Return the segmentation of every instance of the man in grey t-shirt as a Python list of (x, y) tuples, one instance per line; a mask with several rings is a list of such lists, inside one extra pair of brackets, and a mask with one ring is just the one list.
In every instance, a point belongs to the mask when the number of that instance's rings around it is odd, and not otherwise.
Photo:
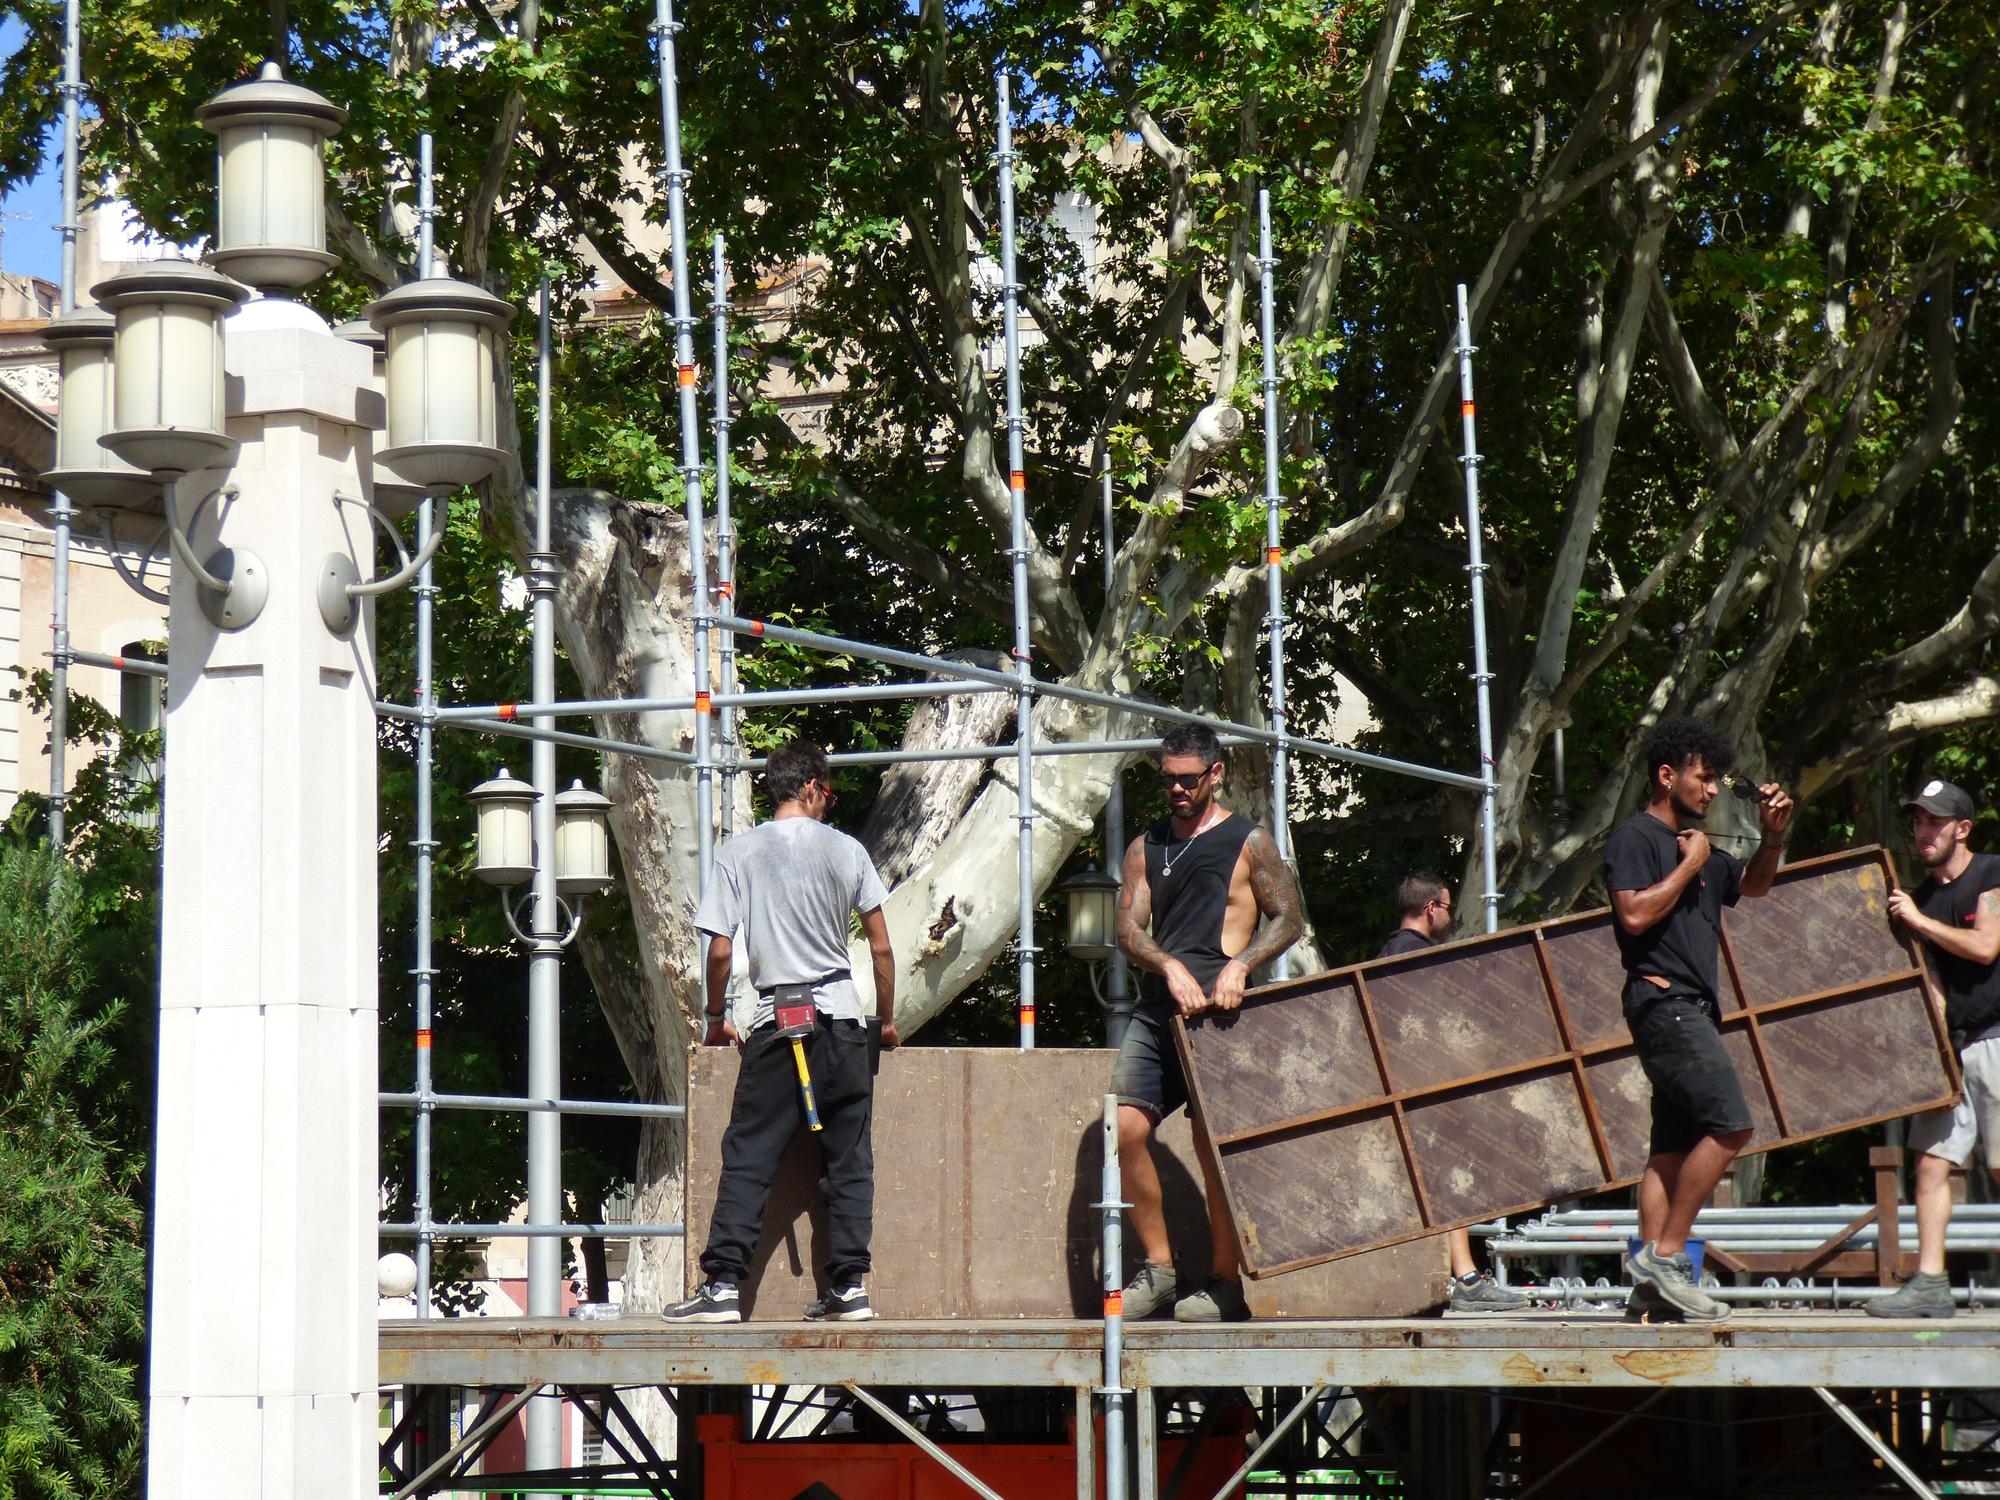
[[(772, 820), (722, 845), (695, 925), (707, 938), (707, 1046), (738, 1044), (741, 1056), (709, 1238), (699, 1262), (706, 1281), (693, 1295), (665, 1310), (668, 1321), (739, 1322), (738, 1282), (746, 1274), (777, 1162), (806, 1120), (791, 1044), (775, 1035), (774, 992), (781, 986), (807, 987), (817, 1013), (817, 1026), (804, 1043), (819, 1118), (830, 1249), (826, 1293), (808, 1308), (807, 1317), (856, 1321), (874, 1316), (865, 1288), (872, 1223), (872, 1030), (879, 1025), (879, 1046), (895, 1047), (893, 956), (881, 907), (887, 894), (863, 845), (824, 823), (834, 801), (825, 753), (815, 746), (793, 745), (770, 755), (764, 780), (775, 809)], [(741, 931), (757, 1002), (747, 1033), (740, 1036), (725, 1007), (735, 935)], [(848, 965), (849, 923), (857, 912), (870, 949), (877, 1021), (868, 1024)]]

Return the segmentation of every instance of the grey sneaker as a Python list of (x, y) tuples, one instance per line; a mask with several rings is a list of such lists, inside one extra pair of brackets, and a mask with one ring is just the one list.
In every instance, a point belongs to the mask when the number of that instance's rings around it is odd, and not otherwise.
[(1130, 1319), (1143, 1319), (1151, 1317), (1173, 1303), (1177, 1291), (1178, 1281), (1176, 1269), (1172, 1266), (1146, 1261), (1122, 1291), (1123, 1316)]
[(1951, 1318), (1957, 1312), (1948, 1278), (1945, 1274), (1919, 1272), (1892, 1294), (1867, 1301), (1863, 1310), (1871, 1316), (1887, 1318)]
[(1648, 1242), (1628, 1259), (1634, 1283), (1647, 1284), (1672, 1313), (1689, 1322), (1714, 1322), (1728, 1318), (1729, 1307), (1705, 1293), (1693, 1280), (1691, 1259), (1679, 1252), (1670, 1257), (1659, 1255), (1653, 1242)]
[(1501, 1285), (1489, 1274), (1481, 1272), (1469, 1278), (1452, 1277), (1448, 1306), (1450, 1311), (1462, 1313), (1495, 1313), (1523, 1310), (1530, 1300), (1519, 1292)]
[(1174, 1320), (1186, 1323), (1248, 1322), (1251, 1316), (1239, 1282), (1211, 1276), (1201, 1288), (1176, 1302), (1174, 1309)]
[(805, 1311), (805, 1318), (816, 1321), (871, 1321), (875, 1316), (869, 1296), (863, 1284), (858, 1281), (834, 1287), (824, 1296), (810, 1303)]
[(738, 1290), (733, 1283), (710, 1281), (705, 1283), (691, 1296), (664, 1309), (660, 1315), (665, 1321), (691, 1323), (736, 1323), (741, 1321)]
[(1655, 1288), (1649, 1283), (1639, 1281), (1630, 1290), (1625, 1309), (1626, 1319), (1640, 1321), (1680, 1321), (1680, 1314), (1663, 1300)]

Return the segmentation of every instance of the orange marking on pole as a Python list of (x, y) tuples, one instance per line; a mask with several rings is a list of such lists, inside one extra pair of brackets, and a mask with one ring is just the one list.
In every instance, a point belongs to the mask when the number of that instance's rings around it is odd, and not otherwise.
[(683, 365), (678, 367), (678, 383), (685, 387), (696, 385), (696, 368), (691, 365)]
[(696, 692), (695, 699), (695, 712), (703, 714), (712, 713), (712, 698), (710, 693), (706, 691)]
[(1265, 560), (1267, 564), (1275, 566), (1281, 562), (1282, 556), (1282, 547), (1267, 547)]
[(763, 621), (752, 621), (752, 634), (760, 636), (764, 633), (765, 625)]
[(513, 703), (503, 703), (499, 708), (497, 717), (501, 720), (510, 722), (517, 719), (517, 705)]
[(1103, 1315), (1108, 1318), (1113, 1317), (1122, 1317), (1123, 1313), (1122, 1296), (1122, 1291), (1112, 1291), (1105, 1293), (1103, 1301)]
[(718, 595), (724, 599), (733, 598), (734, 592), (734, 586), (732, 582), (724, 581), (716, 585)]
[(1467, 400), (1461, 402), (1461, 413), (1462, 417), (1472, 417), (1475, 412), (1475, 402)]
[(1019, 1009), (1019, 1023), (1024, 1026), (1033, 1026), (1035, 1019), (1035, 1008), (1031, 1006), (1024, 1006)]
[(1016, 491), (1024, 491), (1026, 483), (1025, 472), (1016, 470), (1011, 472), (1010, 479), (1010, 487)]
[(125, 665), (125, 659), (120, 655), (116, 655), (112, 657), (113, 668), (122, 671)]
[(432, 1032), (429, 1028), (419, 1029), (416, 1035), (416, 1044), (419, 1050), (429, 1050), (432, 1045)]

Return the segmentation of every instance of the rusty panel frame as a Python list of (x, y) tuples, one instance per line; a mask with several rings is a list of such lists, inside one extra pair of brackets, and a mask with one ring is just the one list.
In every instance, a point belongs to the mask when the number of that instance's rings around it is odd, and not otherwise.
[[(1347, 1078), (1373, 1071), (1382, 1087), (1372, 1095), (1244, 1124), (1247, 1107), (1218, 1075), (1234, 1074), (1248, 1094), (1266, 1060), (1229, 1043), (1237, 1017), (1178, 1018), (1174, 1029), (1195, 1112), (1213, 1157), (1247, 1273), (1260, 1278), (1633, 1183), (1640, 1173), (1620, 1170), (1593, 1076), (1608, 1085), (1607, 1065), (1637, 1056), (1623, 1021), (1606, 1030), (1600, 991), (1590, 1029), (1582, 1031), (1550, 948), (1601, 929), (1609, 942), (1610, 909), (1602, 909), (1261, 987), (1247, 993), (1241, 1015), (1255, 1018), (1243, 1035), (1270, 1034), (1265, 1008), (1312, 998), (1321, 1008), (1350, 992), (1366, 1039), (1366, 1051), (1324, 1061)], [(1902, 966), (1822, 985), (1823, 972), (1801, 972), (1810, 954), (1739, 952), (1739, 932), (1767, 920), (1739, 909), (1725, 913), (1721, 946), (1722, 1032), (1732, 1048), (1753, 1112), (1769, 1118), (1747, 1151), (1768, 1150), (1950, 1104), (1958, 1096), (1959, 1073), (1921, 944), (1882, 917)], [(1547, 1194), (1516, 1201), (1484, 1201), (1476, 1213), (1445, 1214), (1436, 1205), (1440, 1184), (1429, 1181), (1409, 1116), (1429, 1106), (1460, 1104), (1465, 1114), (1511, 1089), (1558, 1080), (1575, 1102), (1574, 1127), (1587, 1139), (1594, 1181), (1549, 1183)], [(1243, 1160), (1262, 1148), (1275, 1147), (1273, 1170), (1295, 1163), (1302, 1139), (1386, 1118), (1391, 1121), (1408, 1193), (1421, 1226), (1353, 1243), (1309, 1249), (1272, 1240), (1273, 1224), (1259, 1222), (1256, 1191), (1245, 1192)], [(1465, 1035), (1463, 1015), (1441, 1006), (1432, 1017), (1405, 1016), (1402, 1039), (1385, 1030), (1374, 990), (1413, 970), (1443, 967), (1455, 959), (1469, 976), (1481, 964), (1536, 975), (1556, 1045), (1437, 1081), (1398, 1083), (1395, 1053), (1426, 1033), (1426, 1020), (1459, 1023), (1457, 1041), (1505, 1052), (1515, 1037)], [(1914, 1031), (1906, 998), (1914, 991), (1928, 1029), (1941, 1090), (1804, 1129), (1803, 1121), (1826, 1110), (1799, 1108), (1813, 1091), (1811, 1071), (1772, 1061), (1774, 1041), (1795, 1052), (1794, 1036), (1820, 1017), (1878, 1000), (1872, 1018), (1903, 996), (1904, 1046)], [(1886, 849), (1870, 846), (1797, 862), (1779, 870), (1769, 902), (1790, 885), (1850, 878), (1863, 896), (1879, 873), (1882, 899), (1900, 883)], [(1608, 975), (1622, 988), (1623, 972), (1612, 950)], [(1459, 998), (1483, 1002), (1491, 988), (1462, 991)], [(1796, 975), (1804, 989), (1771, 994)], [(1775, 949), (1794, 934), (1790, 929), (1769, 934)], [(1531, 972), (1518, 961), (1523, 947), (1533, 956)], [(1305, 1186), (1280, 1170), (1288, 1188)]]

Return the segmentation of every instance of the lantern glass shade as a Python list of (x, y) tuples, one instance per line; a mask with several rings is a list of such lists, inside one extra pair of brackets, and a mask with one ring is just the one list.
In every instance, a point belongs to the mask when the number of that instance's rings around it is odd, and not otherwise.
[(278, 63), (268, 61), (257, 79), (224, 89), (197, 112), (201, 125), (218, 136), (219, 233), (207, 259), (247, 284), (276, 290), (296, 288), (310, 282), (338, 261), (325, 247), (323, 142), (343, 124), (347, 112), (310, 90), (284, 81)]
[(503, 770), (467, 795), (477, 809), (478, 851), (474, 874), (482, 881), (502, 888), (520, 885), (534, 874), (532, 808), (537, 796), (533, 788)]
[(578, 782), (556, 798), (556, 878), (558, 893), (567, 896), (586, 895), (610, 886), (608, 815), (611, 800)]
[(481, 480), (498, 468), (504, 456), (498, 444), (497, 399), (501, 339), (511, 310), (507, 303), (477, 287), (448, 278), (433, 278), (400, 286), (370, 306), (368, 320), (386, 335), (387, 442), (377, 459), (404, 483), (426, 490), (450, 489)]
[(183, 260), (165, 260), (135, 267), (92, 287), (96, 300), (115, 315), (113, 425), (102, 442), (117, 455), (151, 474), (180, 474), (226, 463), (238, 445), (225, 431), (223, 317), (243, 300), (243, 288), (213, 270)]
[(1108, 960), (1116, 953), (1115, 918), (1120, 881), (1091, 867), (1061, 883), (1057, 887), (1068, 899), (1066, 948), (1073, 956), (1092, 962)]
[(88, 506), (123, 508), (158, 506), (161, 487), (147, 474), (129, 464), (103, 445), (102, 438), (114, 423), (114, 317), (98, 308), (78, 309), (50, 323), (44, 336), (58, 353), (59, 381), (55, 466), (42, 477), (72, 499)]
[[(377, 459), (373, 464), (372, 502), (378, 510), (392, 519), (401, 519), (414, 512), (427, 491), (422, 487), (407, 484)], [(337, 325), (333, 331), (336, 336), (370, 348), (373, 358), (373, 389), (386, 398), (386, 337), (364, 318)]]

